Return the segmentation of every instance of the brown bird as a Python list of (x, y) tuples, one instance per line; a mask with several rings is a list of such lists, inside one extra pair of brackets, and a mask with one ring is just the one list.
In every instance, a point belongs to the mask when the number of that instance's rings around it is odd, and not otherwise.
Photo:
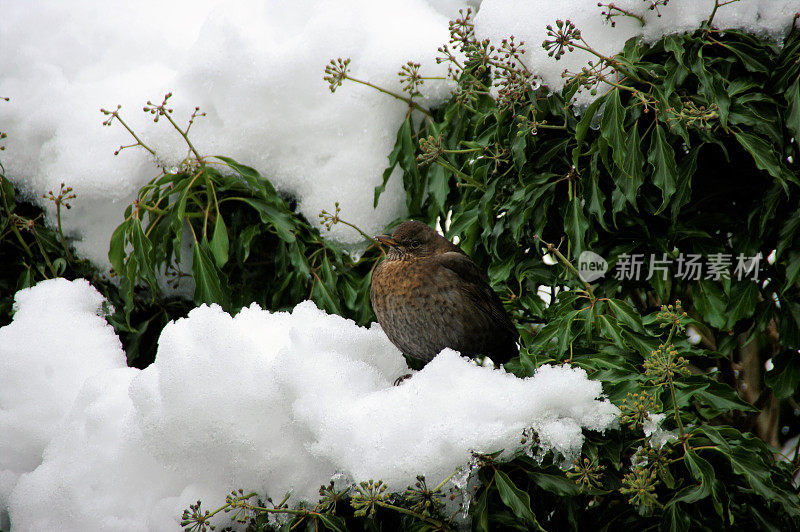
[(427, 363), (445, 347), (449, 347), (468, 357), (486, 355), (496, 364), (502, 364), (518, 354), (516, 329), (510, 320), (498, 296), (489, 285), (488, 277), (460, 248), (441, 236), (433, 229), (418, 221), (408, 221), (399, 225), (391, 235), (376, 236), (377, 240), (389, 247), (386, 257), (375, 269), (371, 282), (370, 299), (378, 321), (392, 343), (406, 355)]

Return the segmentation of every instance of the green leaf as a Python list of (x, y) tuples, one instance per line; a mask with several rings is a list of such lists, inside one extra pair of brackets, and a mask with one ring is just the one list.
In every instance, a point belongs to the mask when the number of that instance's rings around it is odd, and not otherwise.
[(626, 345), (618, 322), (612, 316), (606, 315), (600, 315), (598, 318), (601, 332), (605, 338), (609, 339), (613, 344), (622, 347)]
[(623, 174), (622, 178), (617, 180), (617, 184), (625, 193), (628, 202), (632, 205), (636, 206), (636, 195), (644, 180), (642, 168), (644, 164), (644, 159), (641, 149), (641, 140), (638, 129), (638, 122), (632, 126), (626, 142), (623, 163), (621, 167)]
[(428, 168), (428, 190), (436, 205), (440, 212), (444, 213), (446, 200), (450, 190), (449, 183), (449, 174), (442, 165), (434, 164)]
[(700, 279), (692, 288), (692, 298), (694, 305), (705, 322), (709, 325), (716, 328), (722, 328), (725, 324), (727, 320), (725, 312), (727, 306), (724, 294), (718, 284), (710, 280)]
[(705, 417), (710, 419), (731, 410), (737, 410), (745, 412), (755, 412), (759, 410), (740, 398), (734, 389), (727, 384), (715, 381), (707, 381), (707, 385), (693, 394), (693, 399), (701, 404), (701, 408)]
[[(158, 284), (154, 268), (153, 247), (152, 243), (146, 235), (139, 219), (135, 218), (131, 220), (133, 253), (128, 263), (135, 264), (134, 268), (138, 269), (138, 273), (147, 281), (154, 293), (158, 292)], [(133, 281), (135, 283), (138, 277), (135, 277)]]
[(770, 144), (760, 137), (751, 133), (735, 131), (733, 131), (735, 137), (745, 150), (749, 152), (753, 158), (757, 168), (765, 171), (778, 180), (787, 192), (785, 181), (796, 181), (796, 178), (793, 176), (783, 167)]
[(214, 157), (222, 161), (241, 176), (254, 190), (264, 197), (275, 194), (275, 190), (271, 183), (264, 177), (260, 175), (258, 171), (248, 166), (239, 163), (233, 159), (222, 156), (216, 156)]
[(755, 72), (767, 73), (769, 62), (763, 48), (757, 47), (749, 43), (745, 42), (729, 40), (730, 41), (721, 44), (736, 55), (742, 62), (748, 71)]
[(527, 137), (526, 135), (515, 135), (511, 142), (511, 152), (514, 164), (517, 170), (521, 171), (527, 161), (526, 153)]
[(124, 222), (116, 228), (111, 237), (108, 257), (113, 269), (118, 275), (124, 272), (125, 247), (126, 235), (128, 223)]
[(250, 225), (239, 233), (238, 242), (237, 241), (238, 247), (239, 260), (242, 262), (246, 262), (250, 254), (252, 243), (255, 237), (261, 233), (262, 226), (258, 225)]
[(501, 499), (505, 505), (511, 509), (517, 517), (536, 530), (543, 530), (530, 507), (530, 496), (525, 492), (516, 487), (507, 474), (502, 471), (498, 470), (495, 473), (494, 479)]
[(711, 495), (714, 508), (720, 518), (723, 518), (723, 511), (721, 502), (718, 494), (715, 488), (716, 482), (716, 478), (713, 466), (706, 460), (702, 458), (692, 449), (687, 449), (684, 458), (684, 462), (692, 475), (695, 479), (700, 481), (700, 485), (683, 490), (672, 500), (689, 503), (693, 503), (706, 498)]
[(625, 109), (620, 102), (620, 89), (612, 89), (605, 101), (605, 106), (600, 123), (600, 131), (601, 135), (608, 143), (612, 150), (612, 157), (615, 163), (618, 167), (623, 168), (627, 157), (626, 142), (626, 136), (624, 131)]
[(341, 313), (340, 304), (336, 295), (335, 276), (332, 270), (332, 266), (326, 255), (322, 261), (320, 270), (322, 275), (315, 278), (312, 290), (312, 298), (318, 305), (322, 309), (332, 313)]
[(54, 272), (56, 276), (61, 276), (66, 269), (67, 265), (66, 259), (62, 258), (63, 257), (58, 257), (52, 261)]
[(576, 145), (572, 152), (573, 165), (578, 168), (578, 159), (587, 133), (590, 126), (594, 120), (598, 108), (606, 99), (606, 97), (600, 97), (595, 99), (584, 112), (582, 117), (576, 126), (574, 137), (576, 142)]
[(606, 196), (599, 184), (599, 172), (597, 166), (597, 158), (593, 156), (589, 170), (589, 178), (585, 185), (588, 189), (588, 193), (584, 190), (584, 196), (588, 195), (588, 199), (586, 205), (587, 212), (593, 216), (604, 230), (608, 230), (604, 217), (605, 209), (605, 200)]
[(765, 382), (771, 388), (778, 399), (784, 399), (795, 394), (798, 388), (798, 383), (800, 383), (800, 353), (793, 350), (787, 350), (772, 358), (773, 367), (765, 374)]
[(697, 168), (698, 155), (701, 147), (697, 146), (691, 150), (689, 154), (682, 159), (678, 167), (678, 178), (676, 182), (676, 190), (671, 202), (671, 217), (674, 224), (676, 222), (683, 206), (689, 203), (692, 193), (692, 180)]
[(229, 256), (229, 242), (227, 229), (223, 218), (221, 214), (218, 215), (214, 225), (214, 229), (212, 239), (210, 243), (212, 253), (214, 257), (217, 267), (221, 268), (227, 263)]
[(532, 471), (528, 473), (530, 478), (536, 485), (545, 490), (558, 495), (565, 495), (570, 496), (580, 494), (580, 487), (572, 480), (566, 477), (563, 473), (559, 474), (554, 474), (537, 471)]
[(671, 504), (666, 507), (661, 521), (659, 530), (673, 532), (689, 532), (691, 521), (690, 514), (683, 509), (677, 504)]
[(237, 199), (253, 207), (259, 214), (261, 220), (271, 226), (279, 237), (287, 243), (291, 243), (295, 241), (294, 228), (294, 221), (291, 214), (261, 199), (243, 197)]
[(403, 123), (397, 133), (397, 146), (399, 146), (399, 151), (397, 154), (397, 162), (403, 170), (403, 180), (406, 193), (406, 205), (410, 213), (418, 213), (425, 193), (424, 186), (420, 177), (416, 159), (417, 146), (414, 140), (414, 135), (413, 126), (410, 115)]
[(725, 328), (730, 329), (741, 319), (752, 318), (759, 298), (759, 292), (757, 284), (745, 278), (743, 281), (735, 282), (731, 288), (726, 312), (727, 318)]
[(780, 504), (785, 512), (794, 517), (800, 516), (800, 507), (797, 503), (797, 495), (787, 488), (776, 486), (772, 479), (774, 459), (766, 444), (753, 435), (743, 434), (731, 427), (706, 425), (696, 427), (695, 432), (707, 436), (715, 445), (715, 449), (721, 458), (729, 460), (734, 473), (743, 477), (751, 488), (760, 496), (767, 500)]
[(608, 299), (606, 302), (611, 311), (612, 311), (618, 322), (622, 323), (632, 330), (639, 332), (643, 330), (643, 327), (641, 315), (636, 311), (632, 305), (625, 301), (614, 299)]
[(194, 300), (196, 304), (207, 303), (217, 303), (225, 307), (226, 298), (222, 288), (219, 272), (206, 249), (199, 242), (195, 242), (193, 249), (193, 255), (192, 274), (195, 284)]
[(475, 507), (472, 511), (474, 528), (479, 531), (486, 532), (490, 532), (488, 521), (488, 507), (487, 503), (488, 497), (488, 489), (484, 489), (478, 498)]
[(323, 514), (317, 514), (317, 516), (321, 522), (325, 525), (326, 529), (336, 532), (348, 532), (348, 529), (345, 520), (341, 517), (329, 514)]
[(657, 123), (652, 134), (648, 155), (648, 161), (653, 169), (653, 182), (662, 192), (662, 205), (656, 210), (655, 214), (659, 214), (667, 205), (676, 189), (676, 182), (678, 178), (678, 172), (673, 149), (666, 139), (665, 133), (661, 125)]
[(588, 220), (585, 215), (580, 198), (575, 197), (566, 205), (566, 211), (564, 215), (564, 227), (569, 239), (573, 256), (577, 256), (586, 248), (585, 238), (590, 228)]
[(787, 102), (788, 111), (785, 119), (787, 128), (792, 132), (792, 134), (796, 141), (800, 139), (800, 78), (796, 78), (794, 82), (787, 90), (784, 95)]

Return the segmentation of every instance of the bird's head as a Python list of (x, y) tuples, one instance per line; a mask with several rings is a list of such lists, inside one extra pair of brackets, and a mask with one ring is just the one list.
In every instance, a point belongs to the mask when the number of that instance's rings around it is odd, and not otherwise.
[(408, 221), (399, 225), (391, 235), (379, 235), (374, 238), (388, 247), (387, 257), (391, 260), (414, 258), (419, 258), (453, 250), (456, 247), (430, 227), (420, 221)]

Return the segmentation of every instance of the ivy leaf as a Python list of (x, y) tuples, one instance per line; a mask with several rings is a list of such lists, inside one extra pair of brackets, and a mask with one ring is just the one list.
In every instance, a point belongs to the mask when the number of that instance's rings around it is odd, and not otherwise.
[(484, 489), (478, 498), (473, 513), (473, 523), (476, 530), (485, 532), (489, 532), (487, 498), (488, 500), (488, 490)]
[(494, 478), (500, 497), (504, 504), (512, 510), (517, 517), (525, 522), (536, 530), (544, 530), (538, 522), (530, 506), (530, 496), (525, 492), (516, 487), (507, 474), (502, 471), (496, 470)]
[(572, 153), (573, 166), (578, 167), (578, 161), (585, 138), (589, 128), (594, 119), (599, 107), (606, 99), (605, 97), (599, 97), (593, 101), (585, 111), (581, 119), (576, 126), (574, 137), (577, 145), (573, 148)]
[(626, 111), (621, 102), (619, 93), (620, 89), (613, 89), (609, 94), (605, 101), (605, 106), (600, 123), (600, 131), (601, 135), (608, 143), (612, 150), (612, 158), (618, 167), (623, 168), (627, 157), (626, 152), (626, 136), (624, 130), (624, 123)]
[(788, 112), (785, 119), (787, 128), (791, 131), (795, 139), (800, 139), (800, 78), (796, 78), (794, 82), (787, 90), (784, 95), (787, 102)]
[(702, 279), (697, 282), (692, 290), (692, 296), (693, 302), (696, 308), (705, 322), (709, 325), (716, 328), (722, 328), (725, 324), (727, 320), (725, 313), (727, 305), (724, 294), (719, 286), (710, 280)]
[(700, 403), (699, 407), (702, 413), (706, 418), (711, 419), (723, 413), (733, 410), (738, 410), (744, 412), (754, 412), (758, 410), (751, 405), (739, 397), (735, 390), (728, 385), (717, 381), (709, 381), (706, 386), (692, 394), (692, 398)]
[(223, 218), (221, 214), (218, 215), (214, 225), (214, 229), (211, 242), (210, 241), (211, 251), (215, 260), (217, 267), (221, 268), (227, 263), (229, 256), (229, 242), (227, 229)]
[(733, 131), (735, 137), (745, 150), (749, 152), (753, 158), (755, 163), (758, 168), (765, 171), (778, 180), (786, 193), (788, 193), (786, 181), (796, 181), (797, 179), (793, 176), (783, 167), (770, 144), (760, 137), (751, 133), (740, 131)]
[(527, 135), (514, 135), (514, 136), (510, 143), (512, 156), (514, 164), (517, 170), (521, 171), (527, 161), (526, 151), (527, 139)]
[(793, 492), (777, 487), (772, 479), (773, 465), (774, 460), (771, 453), (764, 442), (752, 435), (744, 434), (733, 428), (724, 426), (701, 425), (694, 430), (708, 437), (715, 445), (715, 449), (721, 458), (728, 459), (735, 475), (741, 475), (750, 487), (760, 496), (767, 500), (779, 503), (788, 514), (795, 517), (800, 516), (800, 508), (797, 504), (797, 496)]
[[(736, 41), (730, 41), (722, 44), (726, 48), (735, 54), (742, 62), (747, 70), (754, 72), (768, 73), (768, 66), (770, 62), (766, 56), (762, 47), (758, 47), (748, 42)], [(737, 35), (742, 38), (750, 38), (745, 34), (734, 30), (730, 35)]]
[(565, 477), (563, 473), (559, 474), (548, 473), (540, 471), (534, 471), (529, 473), (529, 477), (536, 485), (545, 490), (558, 495), (565, 495), (570, 496), (580, 494), (580, 487), (573, 481)]
[(589, 224), (584, 212), (581, 201), (578, 197), (574, 197), (566, 206), (566, 212), (564, 216), (564, 226), (570, 242), (573, 252), (577, 257), (585, 248), (585, 238), (589, 229)]
[(674, 224), (676, 222), (683, 206), (689, 203), (691, 199), (692, 185), (692, 180), (697, 168), (698, 155), (700, 150), (700, 146), (696, 146), (691, 150), (689, 154), (682, 159), (678, 167), (678, 178), (676, 184), (676, 190), (671, 202), (671, 218)]
[(218, 303), (226, 308), (226, 296), (222, 289), (222, 281), (221, 283), (219, 272), (205, 247), (196, 241), (193, 247), (193, 255), (192, 274), (195, 284), (194, 300), (196, 304), (207, 303)]
[(317, 275), (314, 280), (312, 291), (312, 299), (323, 309), (334, 313), (341, 314), (341, 310), (338, 298), (335, 294), (335, 276), (332, 270), (332, 266), (329, 259), (325, 256), (322, 261), (320, 271), (321, 275)]
[(347, 532), (348, 530), (345, 520), (341, 517), (329, 514), (319, 513), (317, 516), (327, 529), (336, 532)]
[(772, 358), (773, 367), (765, 374), (765, 382), (771, 388), (778, 399), (784, 399), (793, 395), (796, 391), (800, 382), (800, 355), (797, 351), (787, 350)]
[(746, 278), (745, 280), (734, 283), (730, 291), (728, 304), (726, 312), (727, 318), (725, 328), (730, 329), (741, 319), (752, 317), (758, 302), (759, 292), (757, 285)]
[(291, 214), (287, 211), (282, 210), (270, 202), (256, 198), (251, 198), (243, 197), (238, 199), (254, 208), (258, 213), (262, 221), (274, 229), (279, 238), (288, 243), (295, 242), (294, 227), (295, 225)]
[(222, 156), (216, 156), (214, 157), (226, 163), (232, 169), (236, 172), (251, 186), (253, 191), (258, 192), (260, 196), (264, 197), (277, 194), (274, 188), (269, 180), (260, 175), (258, 171), (251, 167), (239, 163), (233, 159)]
[(689, 532), (691, 522), (689, 514), (677, 504), (670, 504), (665, 508), (660, 530), (668, 530), (671, 532)]
[(623, 337), (621, 329), (618, 322), (608, 315), (599, 315), (598, 319), (603, 336), (612, 341), (613, 345), (622, 346), (626, 345)]
[(613, 312), (618, 322), (622, 323), (632, 330), (639, 332), (643, 330), (642, 318), (638, 312), (630, 304), (625, 301), (614, 299), (608, 299), (606, 302), (611, 311)]
[(124, 270), (125, 248), (126, 234), (128, 227), (128, 222), (125, 222), (116, 228), (111, 237), (108, 257), (113, 269), (117, 274), (121, 274)]
[(648, 161), (653, 169), (653, 182), (662, 192), (662, 203), (655, 213), (658, 214), (664, 210), (676, 189), (676, 182), (678, 178), (678, 172), (673, 148), (666, 139), (665, 133), (661, 125), (657, 123), (652, 134), (648, 155)]

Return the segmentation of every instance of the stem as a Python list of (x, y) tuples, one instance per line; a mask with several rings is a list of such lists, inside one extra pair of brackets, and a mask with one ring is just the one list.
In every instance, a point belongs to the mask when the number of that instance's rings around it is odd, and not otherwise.
[(202, 158), (189, 139), (187, 134), (179, 127), (171, 117), (169, 113), (165, 112), (163, 114), (183, 138), (198, 161), (202, 161)]
[(421, 112), (427, 116), (431, 117), (430, 111), (422, 107), (411, 99), (401, 95), (380, 87), (369, 82), (364, 81), (345, 75), (344, 78), (354, 82), (362, 84), (367, 86), (405, 102), (411, 107)]
[(538, 129), (540, 128), (544, 129), (563, 130), (567, 130), (567, 128), (566, 124), (564, 125), (551, 125), (543, 123), (540, 123), (536, 125), (537, 130)]
[(433, 490), (435, 492), (439, 491), (458, 471), (459, 470), (455, 470), (438, 484)]
[(548, 251), (554, 253), (558, 260), (562, 262), (575, 276), (578, 279), (582, 282), (593, 305), (597, 299), (590, 284), (583, 279), (578, 271), (564, 255), (553, 245), (547, 242), (546, 242), (537, 235), (533, 236), (547, 247)]
[[(226, 504), (215, 510), (204, 517), (204, 519), (208, 519), (223, 510), (231, 506), (232, 503), (226, 503)], [(247, 500), (252, 497), (257, 496), (257, 493), (252, 493), (248, 495), (236, 498), (237, 501)]]
[(443, 153), (448, 153), (455, 154), (464, 153), (483, 152), (485, 148), (472, 148), (468, 149), (464, 149), (446, 150), (442, 150)]
[[(679, 415), (679, 410), (675, 388), (673, 382), (672, 376), (668, 374), (668, 383), (673, 403), (676, 423), (678, 425), (681, 437), (685, 437), (685, 430)], [(669, 346), (672, 345), (672, 340), (679, 324), (673, 323), (664, 347), (665, 352), (669, 353)]]
[(573, 41), (572, 46), (588, 52), (603, 60), (617, 72), (623, 72), (626, 76), (631, 78), (638, 82), (647, 83), (634, 74), (628, 71), (617, 61), (610, 57), (605, 56), (595, 50), (582, 38), (579, 40), (584, 44), (582, 45)]
[(374, 243), (378, 242), (371, 236), (367, 234), (354, 224), (341, 219), (339, 219), (338, 222), (348, 226), (354, 229), (359, 232), (362, 236), (371, 241)]
[(125, 122), (119, 115), (117, 111), (115, 111), (112, 113), (128, 132), (132, 135), (139, 145), (140, 145), (148, 151), (154, 156), (156, 155), (156, 152), (144, 143), (136, 134)]
[(30, 229), (33, 234), (38, 247), (44, 258), (46, 263), (48, 266), (54, 278), (58, 276), (56, 271), (47, 254), (41, 242), (38, 234), (33, 225)]
[(485, 187), (480, 183), (461, 171), (456, 168), (451, 164), (442, 158), (438, 158), (435, 162), (441, 166), (449, 170), (457, 176), (466, 183), (479, 189), (480, 190), (485, 191)]
[(62, 231), (61, 212), (61, 203), (56, 201), (57, 215), (57, 230), (63, 247), (65, 251), (67, 260), (71, 263), (74, 260), (71, 254)]
[(425, 522), (438, 527), (442, 527), (445, 525), (441, 521), (427, 517), (404, 508), (380, 501), (375, 501), (375, 504), (385, 508), (394, 510), (401, 513), (415, 517)]
[(644, 18), (626, 10), (616, 6), (612, 3), (607, 6), (609, 9), (613, 9), (620, 12), (622, 14), (634, 18), (640, 22), (641, 27), (645, 27), (645, 22)]
[(11, 231), (13, 232), (21, 245), (29, 257), (33, 258), (33, 254), (30, 248), (27, 244), (16, 226), (15, 227), (12, 222), (10, 226)]
[(706, 22), (707, 30), (711, 28), (712, 23), (716, 13), (719, 8), (724, 6), (738, 1), (739, 0), (729, 0), (725, 1), (715, 0), (715, 4), (713, 9), (709, 18)]
[(678, 426), (681, 438), (685, 437), (685, 431), (684, 427), (680, 418), (679, 411), (676, 394), (672, 378), (670, 376), (668, 381), (675, 413), (675, 419)]

